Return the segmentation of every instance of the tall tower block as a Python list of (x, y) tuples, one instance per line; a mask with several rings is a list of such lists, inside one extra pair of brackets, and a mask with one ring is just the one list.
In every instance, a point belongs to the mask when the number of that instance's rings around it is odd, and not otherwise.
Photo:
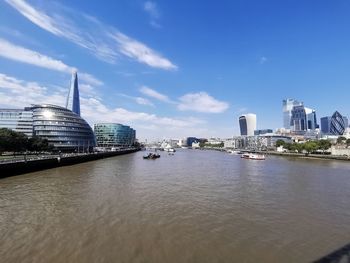
[(77, 71), (74, 71), (72, 74), (71, 83), (69, 91), (67, 98), (66, 104), (66, 108), (70, 110), (80, 116), (80, 100), (79, 95), (78, 82)]

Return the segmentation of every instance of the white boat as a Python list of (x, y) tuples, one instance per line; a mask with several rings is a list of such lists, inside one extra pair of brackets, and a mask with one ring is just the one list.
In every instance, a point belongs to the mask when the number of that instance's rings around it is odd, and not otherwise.
[(251, 153), (245, 153), (241, 155), (241, 158), (245, 159), (260, 160), (265, 160), (265, 155), (261, 154)]
[(227, 153), (234, 155), (240, 154), (239, 153), (239, 151), (231, 150), (227, 150)]
[(171, 152), (173, 153), (177, 151), (173, 148), (172, 148), (168, 143), (166, 147), (164, 147), (164, 151)]

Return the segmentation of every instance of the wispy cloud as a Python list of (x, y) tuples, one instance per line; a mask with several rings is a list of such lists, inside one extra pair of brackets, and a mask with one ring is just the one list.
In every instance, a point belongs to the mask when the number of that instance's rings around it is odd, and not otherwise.
[(176, 70), (177, 66), (173, 64), (167, 59), (163, 57), (155, 51), (151, 49), (144, 44), (125, 35), (119, 32), (112, 36), (119, 44), (119, 51), (126, 56), (135, 59), (140, 62), (148, 65), (152, 67), (165, 69), (170, 70)]
[[(150, 127), (155, 130), (164, 132), (166, 130), (172, 133), (176, 130), (180, 132), (184, 130), (189, 131), (200, 131), (205, 130), (200, 126), (206, 123), (204, 120), (191, 117), (182, 118), (161, 116), (154, 114), (142, 112), (132, 111), (122, 108), (115, 108), (106, 106), (100, 98), (81, 96), (81, 108), (82, 116), (92, 125), (99, 122), (116, 122), (131, 125), (136, 129), (140, 128), (144, 130), (144, 127)], [(0, 107), (17, 108), (22, 108), (34, 104), (42, 104), (46, 103), (64, 106), (66, 95), (66, 90), (59, 87), (46, 87), (36, 82), (22, 80), (0, 73)], [(12, 99), (16, 96), (16, 100)], [(152, 131), (153, 137), (155, 133)]]
[(158, 92), (157, 91), (146, 86), (142, 86), (139, 91), (143, 94), (147, 96), (151, 97), (163, 102), (169, 103), (173, 103), (169, 98), (169, 97), (165, 95)]
[(55, 35), (68, 40), (83, 48), (88, 50), (99, 59), (110, 63), (114, 63), (122, 55), (126, 56), (151, 67), (167, 70), (174, 70), (178, 68), (172, 62), (144, 44), (122, 33), (113, 27), (102, 23), (94, 17), (63, 7), (56, 3), (53, 9), (41, 10), (29, 4), (23, 0), (7, 0), (5, 1), (33, 23), (45, 30)]
[(154, 104), (152, 102), (145, 98), (139, 97), (130, 96), (125, 94), (117, 94), (119, 95), (132, 100), (136, 102), (136, 103), (141, 105), (150, 106), (154, 107)]
[(149, 14), (151, 21), (150, 19), (150, 23), (153, 27), (158, 28), (160, 28), (161, 27), (157, 21), (160, 17), (160, 12), (158, 7), (156, 3), (157, 2), (150, 1), (146, 1), (144, 4), (144, 10)]
[(30, 82), (17, 79), (17, 78), (0, 73), (0, 105), (3, 107), (9, 107), (9, 108), (30, 106), (28, 105), (32, 104), (47, 103), (60, 105), (64, 104), (65, 100), (65, 94), (62, 93), (62, 89), (56, 89), (49, 93), (47, 88), (41, 85), (36, 82)]
[(198, 93), (190, 93), (183, 96), (179, 98), (180, 102), (179, 106), (178, 104), (178, 109), (182, 111), (186, 111), (189, 110), (198, 112), (209, 113), (220, 113), (225, 111), (229, 108), (229, 104), (227, 102), (219, 101), (214, 98), (205, 92), (200, 92)]
[(268, 60), (265, 56), (261, 56), (263, 57), (260, 57), (259, 62), (261, 64), (263, 64), (267, 62)]
[[(76, 69), (73, 67), (67, 65), (61, 61), (52, 58), (35, 51), (19, 46), (0, 38), (0, 56), (12, 60), (24, 63), (29, 64), (48, 69), (66, 73), (70, 73)], [(87, 73), (81, 72), (83, 73), (79, 73), (79, 77), (83, 80), (90, 84), (97, 86), (101, 85), (104, 83), (93, 76)]]

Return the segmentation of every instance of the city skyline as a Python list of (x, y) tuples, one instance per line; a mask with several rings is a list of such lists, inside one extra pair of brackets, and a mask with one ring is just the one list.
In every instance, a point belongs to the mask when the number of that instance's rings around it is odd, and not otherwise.
[(182, 138), (187, 136), (208, 137), (229, 137), (239, 134), (239, 116), (250, 112), (258, 114), (257, 129), (274, 129), (283, 127), (282, 100), (288, 98), (299, 100), (316, 111), (317, 121), (338, 111), (345, 116), (350, 116), (346, 93), (350, 78), (347, 70), (350, 57), (346, 50), (350, 40), (345, 31), (350, 23), (348, 15), (350, 4), (345, 1), (330, 3), (326, 1), (312, 1), (308, 3), (289, 1), (282, 3), (275, 1), (245, 3), (241, 1), (223, 1), (217, 4), (204, 0), (199, 7), (196, 3), (159, 1), (120, 1), (103, 5), (81, 1), (66, 1), (54, 2), (7, 0), (0, 3), (0, 108), (22, 108), (33, 103), (49, 103), (65, 107), (71, 71), (78, 70), (81, 105), (81, 115), (92, 125), (98, 122), (116, 122), (135, 127), (140, 139)]

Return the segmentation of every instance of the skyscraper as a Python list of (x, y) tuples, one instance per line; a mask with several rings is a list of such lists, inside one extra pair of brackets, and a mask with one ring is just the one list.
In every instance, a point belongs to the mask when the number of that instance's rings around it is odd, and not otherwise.
[(245, 114), (239, 117), (239, 122), (241, 135), (252, 136), (254, 136), (254, 132), (256, 129), (256, 114), (248, 113), (250, 114)]
[(330, 130), (331, 120), (332, 118), (329, 116), (325, 116), (327, 117), (322, 117), (320, 120), (321, 126), (321, 130), (322, 134), (330, 134)]
[(291, 127), (290, 123), (291, 123), (292, 110), (294, 106), (298, 106), (303, 105), (303, 103), (293, 99), (288, 98), (284, 100), (283, 101), (283, 127), (286, 129), (290, 129)]
[(67, 98), (66, 104), (66, 108), (70, 110), (80, 116), (80, 100), (79, 95), (78, 82), (77, 71), (74, 71), (72, 74), (71, 83), (69, 91)]
[(336, 135), (343, 135), (345, 130), (348, 126), (348, 121), (347, 117), (343, 116), (337, 111), (335, 111), (331, 118), (330, 129), (330, 133)]
[(291, 119), (290, 124), (291, 130), (298, 134), (303, 134), (307, 131), (310, 130), (314, 130), (319, 127), (317, 123), (316, 114), (315, 110), (308, 108), (303, 105), (298, 105), (300, 106), (294, 106), (291, 112)]

